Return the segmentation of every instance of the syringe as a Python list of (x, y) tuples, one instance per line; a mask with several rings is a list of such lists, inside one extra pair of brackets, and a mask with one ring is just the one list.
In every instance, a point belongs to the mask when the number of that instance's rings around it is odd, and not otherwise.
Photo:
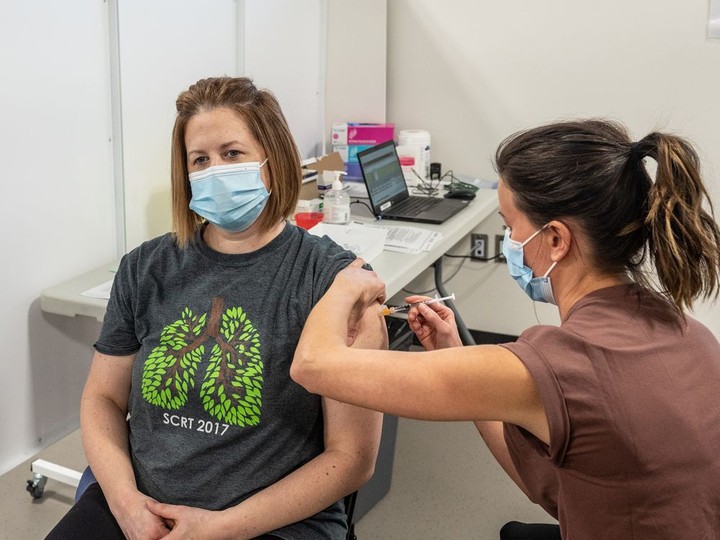
[(418, 302), (405, 304), (400, 306), (390, 307), (386, 306), (382, 306), (380, 312), (380, 316), (385, 316), (390, 315), (395, 313), (407, 311), (413, 307), (423, 304), (429, 304), (441, 302), (445, 300), (455, 300), (455, 296), (454, 293), (450, 295), (440, 298), (436, 298)]

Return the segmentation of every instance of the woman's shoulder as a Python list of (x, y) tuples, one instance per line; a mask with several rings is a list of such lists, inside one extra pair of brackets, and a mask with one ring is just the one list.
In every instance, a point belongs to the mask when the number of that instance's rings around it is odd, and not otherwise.
[(149, 252), (153, 252), (159, 249), (180, 249), (174, 233), (169, 232), (142, 242), (128, 252), (128, 255), (141, 256)]
[(148, 264), (152, 264), (152, 261), (167, 258), (168, 254), (172, 252), (179, 252), (182, 248), (177, 244), (175, 233), (167, 233), (145, 241), (127, 252), (121, 259), (120, 268)]
[(290, 225), (293, 229), (292, 234), (293, 241), (297, 242), (301, 250), (322, 258), (329, 257), (333, 257), (354, 259), (355, 255), (350, 251), (336, 242), (326, 235), (321, 236), (310, 233), (302, 228)]

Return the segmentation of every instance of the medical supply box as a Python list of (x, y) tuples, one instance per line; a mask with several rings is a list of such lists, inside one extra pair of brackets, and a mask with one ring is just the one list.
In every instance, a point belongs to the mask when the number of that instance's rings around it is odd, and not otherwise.
[(331, 141), (333, 152), (338, 152), (345, 164), (346, 180), (363, 180), (357, 157), (357, 153), (378, 144), (394, 139), (395, 127), (393, 123), (371, 123), (344, 122), (333, 124)]
[(390, 123), (383, 124), (375, 123), (341, 122), (343, 123), (334, 123), (332, 129), (332, 139), (331, 143), (334, 145), (368, 145), (373, 146), (394, 138), (394, 124)]

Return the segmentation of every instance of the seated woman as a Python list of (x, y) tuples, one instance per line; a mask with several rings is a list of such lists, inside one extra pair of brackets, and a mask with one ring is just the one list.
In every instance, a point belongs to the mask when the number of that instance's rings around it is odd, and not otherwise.
[[(356, 258), (328, 239), (310, 235), (285, 221), (297, 204), (301, 178), (298, 152), (276, 98), (244, 78), (212, 78), (199, 81), (179, 95), (172, 144), (172, 195), (174, 231), (146, 242), (122, 257), (80, 407), (84, 450), (99, 484), (92, 485), (48, 538), (211, 538), (344, 539), (347, 523), (341, 499), (367, 481), (373, 472), (382, 422), (380, 414), (308, 393), (288, 377), (291, 360), (305, 320), (340, 271)], [(374, 306), (354, 342), (354, 347), (387, 347), (387, 331)]]

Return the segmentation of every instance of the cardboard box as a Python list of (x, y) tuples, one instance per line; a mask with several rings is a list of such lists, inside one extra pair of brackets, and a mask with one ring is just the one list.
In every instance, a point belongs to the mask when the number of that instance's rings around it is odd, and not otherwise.
[(326, 190), (331, 189), (332, 182), (336, 176), (334, 171), (341, 171), (345, 172), (345, 164), (338, 152), (333, 152), (312, 161), (307, 160), (302, 163), (303, 182), (310, 182), (314, 180), (317, 184), (317, 190), (322, 193)]
[(332, 128), (331, 145), (376, 145), (386, 141), (394, 139), (395, 126), (391, 123), (382, 124), (376, 123), (343, 122), (341, 123), (334, 123)]

